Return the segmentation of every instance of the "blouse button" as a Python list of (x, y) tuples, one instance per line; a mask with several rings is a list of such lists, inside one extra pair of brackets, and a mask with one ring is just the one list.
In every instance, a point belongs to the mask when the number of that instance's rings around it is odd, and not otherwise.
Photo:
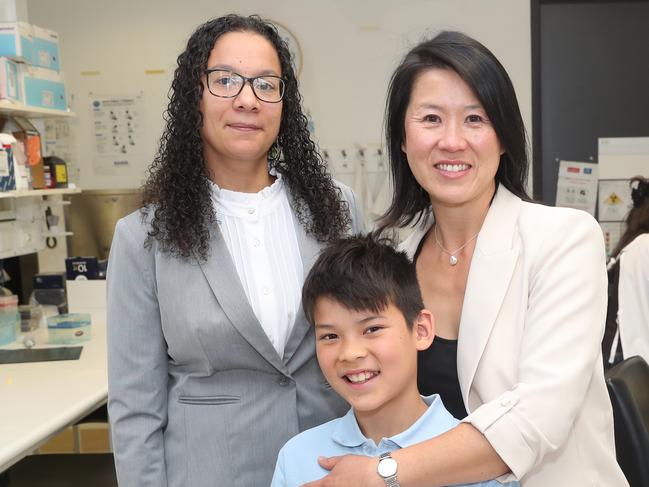
[(248, 214), (252, 215), (253, 214), (255, 213), (255, 209), (253, 208), (249, 208), (248, 210)]

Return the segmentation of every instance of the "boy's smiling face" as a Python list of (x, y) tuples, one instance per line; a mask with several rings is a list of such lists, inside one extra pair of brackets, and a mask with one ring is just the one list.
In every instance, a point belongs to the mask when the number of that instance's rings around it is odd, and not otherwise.
[(317, 357), (324, 375), (329, 383), (354, 409), (358, 419), (379, 413), (398, 414), (401, 407), (412, 402), (413, 398), (419, 399), (417, 388), (417, 351), (427, 349), (433, 338), (431, 314), (425, 310), (418, 316), (412, 328), (408, 327), (401, 311), (391, 303), (380, 312), (352, 310), (323, 295), (315, 301), (314, 312)]

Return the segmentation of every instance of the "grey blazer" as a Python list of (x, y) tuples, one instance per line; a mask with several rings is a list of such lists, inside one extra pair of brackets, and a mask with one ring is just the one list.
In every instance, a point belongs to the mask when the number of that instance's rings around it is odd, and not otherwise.
[[(108, 270), (108, 355), (109, 389), (108, 406), (118, 479), (120, 487), (211, 487), (219, 485), (257, 487), (269, 485), (278, 451), (287, 440), (299, 432), (344, 414), (348, 407), (326, 382), (316, 362), (313, 331), (300, 311), (286, 345), (284, 357), (279, 357), (250, 307), (225, 243), (217, 228), (211, 235), (211, 254), (205, 263), (194, 259), (180, 260), (163, 253), (155, 242), (150, 250), (143, 247), (147, 230), (138, 211), (118, 221), (111, 249)], [(305, 276), (322, 247), (299, 226), (297, 230)], [(347, 186), (339, 185), (350, 208), (354, 233), (362, 230), (362, 219), (352, 191)]]

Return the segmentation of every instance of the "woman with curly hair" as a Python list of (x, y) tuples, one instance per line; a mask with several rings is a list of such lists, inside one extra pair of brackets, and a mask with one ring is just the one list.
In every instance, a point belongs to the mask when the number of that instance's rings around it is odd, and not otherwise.
[(609, 302), (606, 329), (603, 342), (603, 354), (607, 368), (624, 359), (638, 355), (649, 363), (649, 179), (637, 175), (630, 182), (633, 205), (626, 219), (626, 229), (614, 251), (608, 265), (609, 283)]
[(309, 135), (289, 51), (273, 25), (255, 16), (228, 15), (206, 22), (193, 33), (178, 60), (166, 113), (166, 127), (143, 189), (142, 209), (117, 222), (108, 269), (108, 315), (109, 411), (119, 486), (211, 486), (221, 483), (252, 486), (269, 485), (277, 453), (286, 440), (302, 430), (343, 414), (347, 407), (325, 382), (314, 356), (313, 331), (306, 323), (300, 303), (300, 286), (323, 242), (361, 228), (352, 191), (332, 180)]

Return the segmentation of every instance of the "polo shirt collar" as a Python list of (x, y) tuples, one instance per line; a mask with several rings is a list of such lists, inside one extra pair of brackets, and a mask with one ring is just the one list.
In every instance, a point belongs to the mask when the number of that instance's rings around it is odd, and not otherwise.
[(352, 409), (350, 409), (337, 423), (332, 434), (333, 441), (345, 447), (351, 448), (360, 446), (365, 443), (368, 439), (364, 436), (359, 427)]
[[(422, 398), (428, 407), (425, 413), (405, 431), (386, 439), (382, 439), (381, 443), (390, 442), (404, 448), (421, 442), (444, 433), (457, 422), (443, 405), (439, 395), (435, 394)], [(358, 447), (368, 442), (375, 446), (373, 440), (366, 438), (360, 430), (352, 409), (338, 421), (332, 435), (333, 441), (345, 447), (351, 448)]]

